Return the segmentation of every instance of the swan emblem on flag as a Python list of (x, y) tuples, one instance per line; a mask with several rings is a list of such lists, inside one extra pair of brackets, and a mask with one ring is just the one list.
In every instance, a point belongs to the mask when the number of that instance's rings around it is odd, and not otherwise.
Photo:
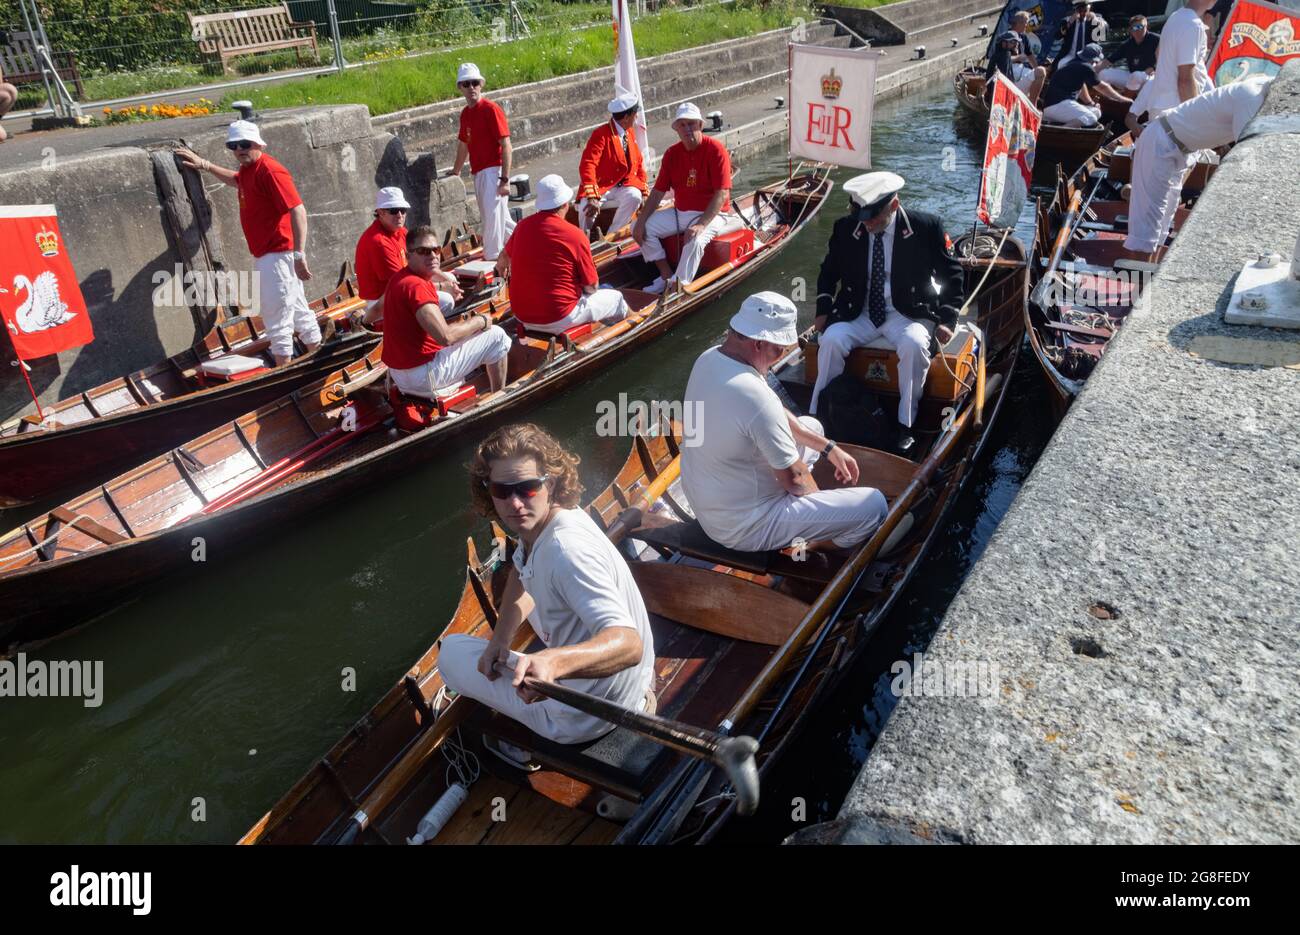
[(27, 276), (19, 274), (14, 277), (13, 284), (16, 292), (26, 291), (27, 297), (18, 307), (14, 316), (14, 321), (9, 323), (10, 331), (16, 334), (20, 332), (33, 333), (56, 327), (69, 321), (76, 316), (60, 298), (58, 279), (54, 272), (47, 270), (40, 273), (33, 282)]

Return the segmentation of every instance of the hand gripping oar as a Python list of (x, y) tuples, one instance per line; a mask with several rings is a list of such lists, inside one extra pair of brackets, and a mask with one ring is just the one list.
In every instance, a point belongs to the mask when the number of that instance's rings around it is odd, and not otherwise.
[(757, 808), (759, 797), (759, 779), (754, 756), (758, 749), (758, 742), (747, 736), (731, 737), (671, 719), (636, 711), (576, 689), (526, 676), (522, 684), (538, 693), (598, 718), (627, 728), (656, 742), (722, 768), (737, 793), (736, 806), (740, 814), (749, 815)]

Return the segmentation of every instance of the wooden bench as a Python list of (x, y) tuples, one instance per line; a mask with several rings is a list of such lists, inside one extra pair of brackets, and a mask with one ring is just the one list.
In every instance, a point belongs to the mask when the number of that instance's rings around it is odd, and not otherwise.
[(318, 58), (318, 49), (314, 22), (299, 22), (293, 20), (286, 4), (277, 6), (201, 15), (187, 14), (191, 27), (191, 36), (198, 44), (200, 51), (206, 55), (219, 57), (224, 74), (231, 72), (229, 60), (237, 56), (290, 48), (294, 49), (301, 65), (303, 48), (311, 48), (314, 58)]
[[(0, 46), (0, 69), (5, 81), (16, 85), (40, 83), (42, 79), (42, 70), (36, 55), (36, 39), (31, 32), (9, 32), (8, 42)], [(74, 84), (77, 98), (84, 98), (84, 87), (77, 67), (75, 55), (70, 51), (50, 51), (51, 59), (57, 73), (62, 80)]]

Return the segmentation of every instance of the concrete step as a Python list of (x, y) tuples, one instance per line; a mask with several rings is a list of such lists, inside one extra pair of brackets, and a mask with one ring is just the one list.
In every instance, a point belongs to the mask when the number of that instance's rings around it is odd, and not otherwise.
[(993, 31), (996, 26), (999, 10), (995, 10), (984, 15), (978, 15), (972, 18), (965, 17), (933, 26), (908, 35), (907, 46), (925, 45), (930, 53), (951, 47), (951, 38), (957, 38), (960, 44), (964, 44), (977, 36), (979, 24), (987, 25), (990, 33), (987, 41), (991, 40)]
[[(788, 32), (781, 30), (644, 60), (640, 67), (643, 95), (648, 108), (661, 108), (686, 100), (702, 89), (731, 86), (759, 80), (786, 67)], [(512, 141), (518, 151), (571, 127), (574, 113), (591, 113), (592, 124), (583, 129), (584, 137), (601, 118), (610, 95), (613, 68), (493, 92), (491, 96), (506, 110), (511, 125)], [(409, 148), (433, 151), (437, 166), (446, 166), (453, 159), (461, 102), (452, 100), (401, 115), (391, 115), (376, 122), (398, 135)], [(809, 29), (810, 38), (829, 46), (847, 46), (852, 40), (847, 36), (837, 37), (833, 26), (819, 24)]]
[(905, 1), (876, 8), (876, 12), (898, 26), (910, 35), (934, 26), (976, 16), (989, 15), (1000, 12), (1004, 4), (980, 0), (914, 0)]

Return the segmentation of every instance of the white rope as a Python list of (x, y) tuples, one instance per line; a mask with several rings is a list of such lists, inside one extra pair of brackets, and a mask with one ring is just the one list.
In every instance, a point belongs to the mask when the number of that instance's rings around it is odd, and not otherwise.
[[(23, 551), (0, 557), (0, 565), (7, 563), (37, 552), (51, 542), (56, 540), (64, 529), (59, 529), (45, 539)], [(83, 513), (76, 516), (71, 522), (64, 524), (65, 527), (71, 527), (89, 538), (95, 538), (79, 529), (75, 529), (75, 524), (83, 519), (88, 519), (95, 523), (94, 517)], [(73, 548), (64, 546), (75, 554), (79, 554), (87, 550)]]

